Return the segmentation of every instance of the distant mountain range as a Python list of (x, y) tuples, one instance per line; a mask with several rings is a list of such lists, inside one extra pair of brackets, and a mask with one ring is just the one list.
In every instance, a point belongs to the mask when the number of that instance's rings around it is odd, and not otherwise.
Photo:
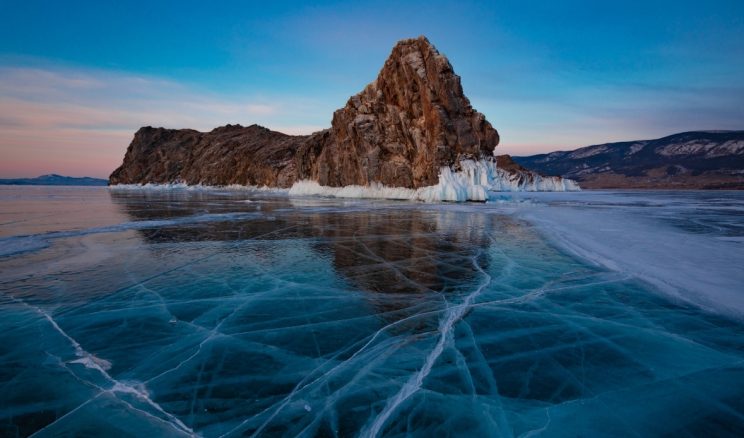
[(93, 178), (89, 177), (71, 177), (54, 174), (47, 175), (32, 178), (0, 179), (0, 185), (45, 185), (68, 186), (106, 186), (108, 182), (106, 179)]
[(512, 158), (520, 165), (543, 174), (574, 179), (584, 188), (649, 188), (672, 189), (744, 189), (744, 131), (695, 131), (676, 134), (654, 140), (641, 140), (593, 145), (570, 151), (564, 151)]

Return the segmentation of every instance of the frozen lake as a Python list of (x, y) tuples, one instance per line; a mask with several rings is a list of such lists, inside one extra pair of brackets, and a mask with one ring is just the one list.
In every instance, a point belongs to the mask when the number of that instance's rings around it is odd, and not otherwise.
[(410, 202), (301, 198), (241, 191), (112, 191), (102, 188), (0, 187), (0, 436), (236, 436), (742, 436), (744, 422), (744, 192), (603, 192), (506, 194), (486, 204), (429, 204)]

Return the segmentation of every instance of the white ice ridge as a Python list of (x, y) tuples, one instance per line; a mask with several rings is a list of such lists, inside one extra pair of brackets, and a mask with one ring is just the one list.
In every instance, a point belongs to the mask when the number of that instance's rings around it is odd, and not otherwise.
[(482, 159), (478, 160), (460, 160), (460, 171), (454, 171), (449, 167), (441, 167), (438, 184), (417, 189), (385, 186), (379, 183), (373, 183), (367, 186), (355, 185), (340, 187), (321, 186), (317, 181), (307, 180), (296, 182), (289, 191), (289, 196), (304, 196), (313, 195), (342, 198), (363, 198), (386, 199), (419, 200), (427, 202), (442, 202), (487, 201), (490, 196), (489, 192), (546, 191), (580, 191), (578, 184), (572, 180), (558, 177), (544, 177), (534, 173), (530, 179), (521, 174), (510, 173), (497, 167), (493, 160)]
[(280, 194), (286, 194), (288, 189), (277, 188), (273, 187), (263, 186), (244, 185), (234, 184), (223, 186), (217, 186), (200, 184), (190, 185), (183, 182), (174, 182), (170, 183), (157, 183), (135, 184), (120, 184), (108, 186), (108, 189), (112, 191), (136, 191), (140, 190), (159, 191), (179, 190), (196, 191), (213, 191), (217, 190), (240, 191), (253, 191), (268, 192)]
[(368, 185), (352, 185), (340, 187), (322, 186), (314, 180), (304, 180), (296, 182), (290, 189), (239, 185), (235, 184), (225, 186), (191, 185), (181, 182), (161, 184), (124, 184), (109, 186), (112, 191), (145, 190), (161, 191), (176, 190), (201, 191), (229, 190), (234, 191), (257, 191), (294, 196), (318, 196), (342, 198), (417, 200), (428, 202), (446, 202), (485, 201), (489, 200), (491, 192), (580, 191), (580, 187), (575, 181), (559, 177), (543, 176), (533, 173), (511, 173), (498, 168), (495, 161), (488, 159), (460, 160), (460, 170), (456, 171), (447, 166), (440, 168), (438, 184), (417, 189), (412, 189), (401, 187), (391, 187), (375, 182)]

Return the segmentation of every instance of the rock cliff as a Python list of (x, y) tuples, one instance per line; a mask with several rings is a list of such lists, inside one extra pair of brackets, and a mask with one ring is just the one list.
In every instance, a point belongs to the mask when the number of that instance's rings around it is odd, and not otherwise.
[[(189, 184), (221, 185), (238, 184), (287, 188), (302, 180), (310, 180), (329, 187), (380, 185), (413, 189), (437, 185), (441, 168), (449, 167), (457, 171), (460, 163), (482, 160), (494, 161), (493, 152), (499, 141), (499, 135), (483, 115), (474, 110), (464, 93), (460, 81), (446, 57), (438, 52), (426, 37), (398, 41), (375, 80), (349, 99), (345, 106), (334, 113), (330, 128), (307, 136), (290, 136), (255, 125), (247, 127), (228, 125), (206, 133), (196, 131), (145, 127), (137, 132), (125, 155), (123, 164), (111, 174), (109, 184), (134, 184), (183, 182)], [(518, 179), (530, 179), (529, 172), (520, 167)]]
[(326, 186), (364, 185), (377, 181), (389, 186), (415, 188), (436, 184), (440, 167), (454, 164), (461, 158), (479, 158), (490, 156), (499, 142), (499, 135), (482, 114), (474, 110), (463, 92), (460, 81), (446, 57), (439, 53), (425, 37), (401, 41), (395, 46), (375, 81), (371, 83), (360, 93), (351, 97), (345, 107), (334, 112), (331, 129), (320, 145), (309, 143), (298, 151), (300, 178), (315, 180)]
[(310, 136), (292, 136), (269, 130), (256, 124), (245, 128), (239, 125), (227, 125), (205, 133), (187, 129), (172, 129), (145, 127), (138, 130), (127, 150), (123, 164), (112, 173), (109, 179), (110, 185), (184, 182), (189, 184), (226, 185), (232, 184), (289, 187), (296, 179), (295, 154), (299, 147), (307, 141)]

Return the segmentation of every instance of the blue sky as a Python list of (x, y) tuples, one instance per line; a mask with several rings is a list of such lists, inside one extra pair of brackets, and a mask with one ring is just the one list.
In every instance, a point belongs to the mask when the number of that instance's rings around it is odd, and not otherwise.
[(374, 78), (396, 40), (425, 34), (450, 60), (475, 108), (484, 113), (501, 134), (503, 153), (530, 154), (610, 141), (657, 137), (690, 129), (744, 129), (744, 1), (736, 1), (550, 2), (504, 1), (482, 2), (216, 2), (66, 2), (4, 1), (0, 7), (0, 154), (0, 178), (52, 172), (106, 177), (119, 163), (135, 129), (143, 125), (208, 130), (225, 123), (260, 124), (289, 133), (307, 133), (329, 126), (332, 112)]

